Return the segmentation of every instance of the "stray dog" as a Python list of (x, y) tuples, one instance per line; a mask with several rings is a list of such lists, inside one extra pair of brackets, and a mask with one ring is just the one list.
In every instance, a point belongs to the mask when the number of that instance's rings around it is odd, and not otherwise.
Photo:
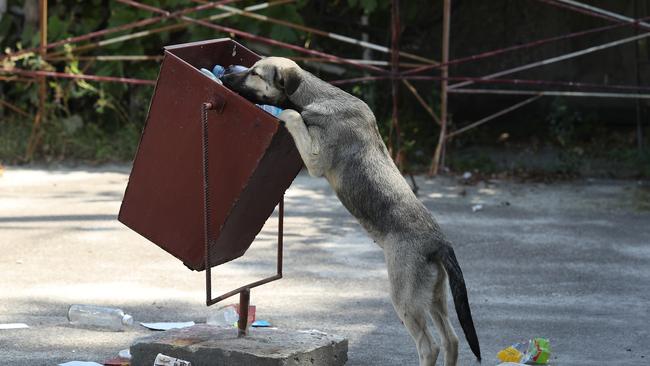
[(472, 351), (480, 362), (480, 349), (470, 310), (463, 275), (450, 243), (426, 208), (416, 197), (391, 158), (379, 132), (373, 113), (363, 101), (319, 79), (289, 59), (269, 57), (259, 61), (246, 71), (224, 75), (222, 80), (226, 86), (253, 102), (287, 107), (279, 116), (292, 136), (303, 161), (311, 176), (325, 177), (343, 204), (383, 250), (387, 264), (392, 302), (397, 313), (416, 344), (421, 366), (435, 365), (440, 350), (428, 329), (427, 314), (432, 318), (440, 336), (446, 366), (456, 366), (458, 357), (458, 338), (448, 318), (445, 284), (448, 278), (459, 321)]

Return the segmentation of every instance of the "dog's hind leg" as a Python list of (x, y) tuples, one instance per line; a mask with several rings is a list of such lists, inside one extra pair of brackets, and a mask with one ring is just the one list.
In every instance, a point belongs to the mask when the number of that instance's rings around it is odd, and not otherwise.
[(427, 326), (426, 311), (418, 307), (414, 304), (409, 305), (396, 303), (394, 302), (395, 309), (410, 335), (415, 342), (419, 358), (419, 366), (435, 366), (439, 352), (439, 348), (436, 344)]
[(403, 322), (409, 333), (415, 342), (419, 357), (419, 362), (420, 366), (435, 366), (439, 351), (439, 347), (435, 344), (434, 340), (427, 327), (426, 312), (413, 309), (410, 310), (402, 311), (400, 315)]
[(430, 310), (430, 314), (440, 336), (443, 349), (444, 349), (444, 366), (457, 366), (459, 341), (448, 317), (448, 310), (446, 298), (446, 288), (447, 276), (441, 264), (439, 262), (436, 266), (439, 274), (434, 286), (433, 299)]
[(423, 285), (430, 282), (430, 278), (425, 279), (423, 278), (418, 279), (414, 278), (414, 274), (404, 270), (405, 266), (398, 263), (394, 263), (387, 257), (388, 270), (391, 287), (391, 299), (397, 313), (416, 345), (419, 357), (419, 366), (435, 366), (439, 353), (439, 349), (428, 329), (427, 318), (427, 306), (431, 301), (430, 291), (425, 290), (419, 284)]
[(448, 316), (441, 313), (432, 314), (432, 319), (436, 327), (441, 338), (442, 346), (444, 350), (444, 366), (456, 366), (458, 361), (458, 345), (459, 343), (458, 338), (449, 320)]
[(308, 128), (305, 124), (301, 116), (297, 111), (290, 109), (285, 109), (278, 117), (284, 124), (291, 135), (294, 141), (302, 159), (310, 174), (315, 177), (323, 176), (324, 170), (320, 163), (319, 154), (320, 150), (319, 145), (319, 141), (312, 136)]

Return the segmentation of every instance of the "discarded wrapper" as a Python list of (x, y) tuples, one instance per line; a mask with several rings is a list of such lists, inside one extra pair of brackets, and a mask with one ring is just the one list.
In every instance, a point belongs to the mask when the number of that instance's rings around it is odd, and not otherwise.
[(516, 343), (498, 352), (497, 357), (500, 361), (507, 362), (521, 363), (531, 365), (538, 365), (547, 364), (550, 357), (550, 343), (548, 339), (544, 338), (533, 338), (527, 343)]
[(514, 362), (518, 363), (523, 360), (525, 349), (525, 345), (522, 343), (516, 343), (502, 350), (497, 353), (497, 357), (500, 361), (507, 362)]
[(127, 348), (127, 349), (120, 350), (118, 354), (118, 357), (125, 359), (126, 359), (130, 360), (132, 357), (130, 351), (131, 350)]
[(150, 323), (140, 322), (141, 325), (151, 330), (165, 331), (172, 329), (177, 329), (189, 327), (195, 325), (195, 322), (192, 321), (188, 322), (154, 322)]
[(172, 357), (159, 353), (156, 358), (153, 366), (191, 366), (191, 362)]
[(108, 359), (103, 362), (103, 366), (130, 366), (130, 360), (118, 357), (113, 357), (115, 358)]
[(524, 363), (531, 364), (547, 364), (550, 357), (550, 343), (548, 339), (544, 338), (533, 338), (529, 343), (527, 354), (524, 360)]

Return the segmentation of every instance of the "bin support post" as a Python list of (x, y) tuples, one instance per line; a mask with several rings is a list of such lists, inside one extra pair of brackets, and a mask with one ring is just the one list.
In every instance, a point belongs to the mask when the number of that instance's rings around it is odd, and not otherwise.
[(247, 335), (249, 307), (250, 303), (250, 289), (282, 278), (283, 252), (283, 230), (284, 208), (284, 194), (278, 205), (278, 238), (277, 261), (277, 271), (276, 275), (251, 283), (226, 293), (216, 298), (212, 298), (212, 286), (210, 252), (212, 242), (212, 238), (210, 230), (211, 218), (211, 214), (209, 202), (208, 159), (208, 111), (212, 110), (220, 113), (225, 105), (221, 100), (216, 102), (204, 102), (201, 106), (202, 165), (203, 169), (204, 215), (205, 268), (206, 276), (206, 305), (209, 306), (237, 294), (240, 294), (239, 309), (238, 332), (238, 337), (243, 337)]
[(238, 329), (238, 337), (243, 337), (247, 335), (248, 318), (250, 299), (250, 289), (245, 289), (240, 292), (239, 312)]
[(210, 231), (210, 225), (211, 219), (210, 215), (209, 198), (208, 165), (208, 110), (213, 109), (213, 103), (206, 102), (201, 105), (201, 118), (202, 156), (203, 178), (204, 204), (204, 231), (206, 274), (206, 302), (208, 306), (211, 305), (212, 297), (211, 291), (212, 287), (211, 282), (210, 251), (210, 242), (211, 238)]

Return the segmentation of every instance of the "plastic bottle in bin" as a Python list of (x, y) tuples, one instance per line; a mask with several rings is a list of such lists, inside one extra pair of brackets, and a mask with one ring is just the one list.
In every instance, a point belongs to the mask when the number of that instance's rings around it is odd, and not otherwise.
[(70, 324), (83, 327), (104, 329), (114, 331), (124, 331), (133, 325), (133, 317), (120, 309), (114, 308), (91, 305), (84, 305), (77, 304), (70, 306), (68, 312), (68, 319)]

